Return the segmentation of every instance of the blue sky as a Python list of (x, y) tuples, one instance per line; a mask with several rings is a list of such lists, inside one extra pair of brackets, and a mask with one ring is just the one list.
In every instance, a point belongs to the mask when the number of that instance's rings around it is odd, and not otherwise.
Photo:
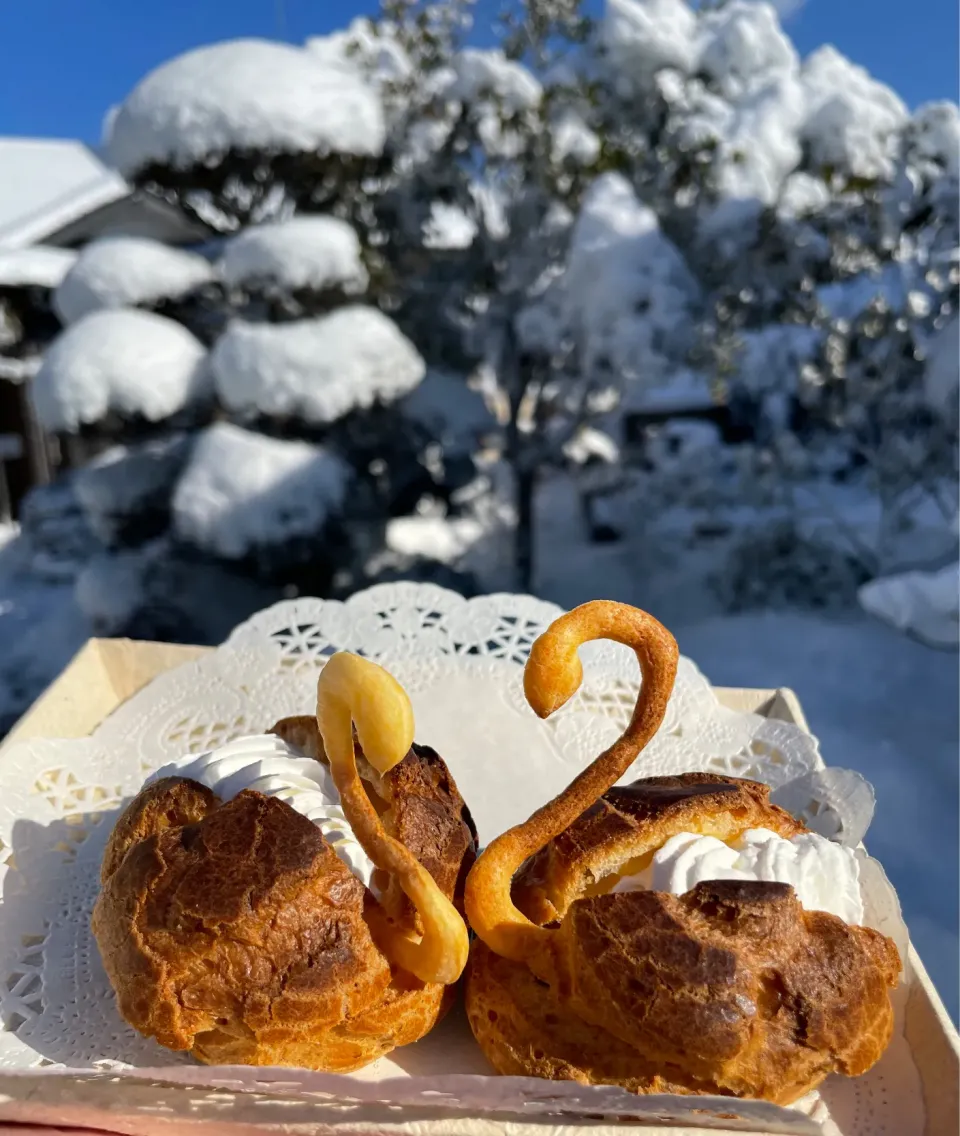
[[(23, 4), (5, 0), (0, 6), (0, 134), (77, 137), (96, 144), (105, 109), (121, 100), (143, 74), (163, 61), (193, 47), (227, 38), (259, 36), (297, 40), (346, 24), (354, 15), (375, 10), (376, 0), (95, 0), (34, 0)], [(912, 4), (897, 0), (808, 0), (785, 21), (801, 55), (828, 41), (896, 90), (911, 107), (930, 98), (957, 98), (958, 10), (956, 0), (921, 0)], [(499, 7), (497, 0), (479, 0), (476, 25), (479, 37)], [(600, 0), (590, 0), (591, 7), (599, 10)]]

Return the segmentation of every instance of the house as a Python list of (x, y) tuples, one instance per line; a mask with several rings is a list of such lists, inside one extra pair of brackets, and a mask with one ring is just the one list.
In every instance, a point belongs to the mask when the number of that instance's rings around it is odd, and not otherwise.
[[(112, 234), (146, 236), (174, 245), (192, 244), (208, 237), (208, 232), (171, 205), (133, 188), (115, 171), (107, 167), (90, 147), (73, 140), (0, 137), (0, 440), (0, 521), (6, 511), (15, 514), (18, 503), (30, 486), (50, 479), (50, 456), (46, 441), (34, 421), (29, 396), (29, 381), (36, 368), (43, 343), (56, 333), (57, 323), (49, 304), (50, 293), (69, 266), (69, 253), (97, 237)], [(8, 324), (13, 321), (22, 332), (26, 312), (32, 324), (29, 335), (15, 335)]]

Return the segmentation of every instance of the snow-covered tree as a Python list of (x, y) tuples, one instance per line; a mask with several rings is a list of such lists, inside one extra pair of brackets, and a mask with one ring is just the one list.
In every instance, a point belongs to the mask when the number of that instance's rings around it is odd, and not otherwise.
[(223, 618), (208, 619), (186, 580), (206, 580), (203, 589), (234, 596), (233, 621), (285, 589), (342, 595), (390, 570), (390, 525), (393, 518), (415, 517), (475, 478), (474, 467), (445, 468), (442, 444), (422, 414), (402, 407), (426, 376), (424, 358), (386, 312), (370, 222), (385, 138), (384, 113), (377, 88), (349, 68), (329, 63), (312, 50), (240, 40), (191, 52), (151, 72), (107, 119), (106, 153), (131, 181), (206, 220), (212, 235), (203, 247), (177, 250), (143, 238), (115, 236), (86, 245), (53, 294), (53, 308), (66, 327), (47, 349), (35, 381), (36, 404), (47, 429), (81, 445), (71, 493), (103, 549), (78, 577), (77, 598), (101, 630), (203, 640), (224, 634)]
[[(412, 275), (398, 316), (416, 341), (470, 366), (502, 426), (501, 448), (515, 474), (521, 583), (530, 583), (533, 483), (540, 469), (585, 455), (591, 426), (615, 423), (616, 407), (642, 403), (643, 391), (698, 372), (719, 406), (749, 440), (734, 454), (697, 447), (703, 489), (711, 499), (784, 508), (802, 491), (850, 480), (879, 507), (883, 530), (902, 529), (923, 494), (949, 514), (955, 509), (956, 422), (928, 405), (928, 390), (955, 386), (942, 361), (932, 379), (924, 355), (941, 360), (957, 300), (957, 107), (938, 102), (909, 113), (895, 94), (829, 46), (801, 60), (770, 4), (744, 0), (694, 7), (681, 0), (607, 0), (599, 22), (589, 20), (578, 0), (528, 0), (511, 8), (500, 48), (481, 51), (443, 39), (412, 100), (390, 127), (408, 176), (390, 227), (399, 260), (413, 245), (424, 269)], [(390, 44), (414, 42), (426, 14), (420, 5), (398, 4), (381, 27)], [(864, 571), (876, 571), (888, 556), (886, 535), (860, 533), (851, 546)], [(659, 491), (679, 495), (691, 488), (650, 438), (645, 461), (658, 465)], [(592, 445), (593, 467), (608, 484), (616, 446)], [(375, 57), (368, 28), (360, 57)]]

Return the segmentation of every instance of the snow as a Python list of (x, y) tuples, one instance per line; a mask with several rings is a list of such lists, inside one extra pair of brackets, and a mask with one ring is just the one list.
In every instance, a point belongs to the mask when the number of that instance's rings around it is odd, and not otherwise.
[(697, 49), (696, 41), (697, 23), (696, 16), (684, 0), (608, 0), (600, 30), (601, 42), (619, 84), (632, 88), (634, 84), (641, 87), (648, 85), (657, 71), (668, 67), (686, 73), (692, 71), (696, 63)]
[(949, 176), (956, 177), (960, 174), (960, 108), (954, 103), (945, 100), (926, 103), (917, 108), (907, 130), (907, 135), (913, 156), (938, 163)]
[(89, 147), (74, 140), (15, 138), (0, 138), (0, 167), (4, 174), (0, 181), (0, 247), (25, 247), (49, 241), (72, 222), (130, 194), (130, 188), (116, 172), (107, 168)]
[(573, 229), (564, 284), (566, 322), (581, 343), (583, 369), (590, 371), (607, 364), (617, 374), (643, 378), (648, 384), (656, 377), (675, 342), (685, 333), (696, 294), (695, 285), (675, 245), (660, 231), (656, 215), (638, 200), (628, 182), (619, 174), (610, 173), (598, 177), (588, 189)]
[(361, 258), (360, 244), (356, 232), (346, 222), (330, 216), (297, 216), (290, 219), (247, 228), (226, 242), (220, 264), (223, 279), (228, 286), (251, 289), (270, 283), (289, 290), (306, 289), (318, 290), (337, 288), (355, 296), (364, 292), (368, 282), (368, 275)]
[(537, 107), (542, 96), (542, 87), (535, 77), (522, 65), (505, 57), (502, 51), (495, 49), (464, 49), (454, 58), (454, 79), (446, 91), (447, 97), (469, 105), (493, 98), (501, 105), (507, 114), (517, 114)]
[(239, 559), (264, 546), (281, 543), (295, 537), (317, 537), (329, 514), (340, 506), (351, 472), (339, 458), (322, 449), (299, 441), (283, 441), (252, 433), (228, 423), (217, 423), (199, 436), (190, 460), (174, 492), (173, 509), (176, 532), (183, 539), (207, 551), (229, 559)]
[(33, 384), (34, 401), (41, 424), (49, 431), (76, 431), (79, 427), (100, 421), (110, 410), (156, 422), (179, 411), (206, 391), (205, 350), (196, 338), (178, 323), (151, 313), (129, 310), (93, 312), (65, 330), (48, 349)]
[(401, 409), (410, 418), (425, 425), (442, 443), (446, 450), (466, 450), (472, 454), (478, 448), (484, 435), (496, 429), (497, 423), (480, 392), (471, 388), (460, 374), (431, 369), (427, 371), (421, 383), (402, 400)]
[(27, 287), (34, 286), (49, 289), (55, 289), (77, 259), (77, 253), (71, 250), (39, 245), (15, 249), (0, 248), (0, 287)]
[(740, 381), (751, 393), (780, 392), (792, 393), (796, 388), (802, 366), (814, 356), (821, 334), (817, 329), (793, 324), (770, 324), (755, 331), (741, 333), (741, 349), (737, 359), (737, 374)]
[(424, 516), (412, 516), (391, 519), (387, 524), (386, 535), (386, 546), (391, 551), (406, 556), (430, 559), (447, 564), (455, 564), (486, 534), (483, 525), (476, 519), (467, 517), (455, 518)]
[(936, 335), (928, 346), (924, 377), (924, 391), (927, 403), (931, 408), (948, 417), (957, 417), (957, 393), (960, 386), (960, 321), (955, 314)]
[(62, 280), (54, 295), (54, 307), (65, 324), (72, 324), (96, 310), (152, 305), (163, 299), (177, 300), (214, 279), (213, 269), (207, 260), (198, 254), (179, 249), (148, 238), (117, 235), (92, 241), (84, 247), (74, 265)]
[(892, 155), (898, 133), (908, 121), (907, 109), (895, 93), (845, 57), (830, 45), (824, 45), (806, 58), (800, 75), (806, 98), (806, 117), (802, 132), (815, 166), (833, 168), (841, 172), (869, 178), (886, 176), (892, 173)]
[(753, 89), (759, 83), (799, 69), (799, 58), (790, 40), (782, 31), (776, 10), (770, 4), (753, 0), (732, 0), (718, 10), (705, 12), (698, 23), (698, 62), (700, 71), (714, 80), (727, 98), (736, 98)]
[(234, 321), (217, 342), (210, 356), (217, 391), (224, 404), (233, 411), (279, 417), (297, 415), (312, 423), (330, 423), (355, 408), (367, 408), (377, 400), (389, 402), (413, 389), (422, 379), (425, 369), (421, 356), (391, 320), (375, 308), (347, 305), (323, 317), (272, 325)]
[(477, 224), (461, 207), (448, 203), (437, 201), (431, 204), (429, 217), (423, 227), (424, 246), (433, 249), (462, 249), (470, 247), (477, 233)]
[(358, 17), (344, 30), (335, 31), (325, 36), (309, 37), (304, 44), (306, 48), (317, 60), (327, 66), (358, 73), (379, 87), (389, 83), (398, 83), (412, 76), (413, 65), (406, 51), (393, 35), (391, 26), (385, 20), (376, 25), (366, 17)]
[(158, 67), (141, 80), (113, 117), (106, 148), (113, 165), (129, 176), (156, 162), (184, 167), (213, 160), (231, 149), (378, 155), (385, 141), (384, 115), (378, 97), (371, 87), (343, 68), (325, 66), (323, 60), (299, 47), (253, 39), (224, 42), (192, 50)]
[(568, 107), (556, 115), (551, 122), (552, 154), (554, 161), (559, 162), (569, 160), (587, 167), (597, 161), (601, 148), (600, 138), (586, 125), (581, 116)]
[(782, 216), (794, 219), (817, 213), (828, 205), (830, 198), (829, 188), (821, 178), (810, 175), (802, 171), (798, 171), (789, 175), (784, 181), (778, 202), (778, 210)]
[(663, 385), (649, 388), (642, 384), (628, 384), (619, 408), (624, 412), (649, 413), (675, 413), (687, 410), (700, 410), (713, 406), (715, 402), (709, 379), (701, 373), (687, 369), (679, 369)]
[(880, 578), (863, 585), (858, 594), (859, 602), (866, 612), (934, 647), (957, 647), (960, 637), (960, 565), (953, 563), (935, 572), (912, 571)]
[(119, 550), (92, 558), (78, 576), (74, 592), (76, 603), (82, 613), (90, 622), (96, 634), (108, 635), (127, 626), (143, 605), (146, 593), (146, 575), (152, 563), (159, 555), (169, 550), (164, 542), (155, 542), (142, 547)]
[(167, 438), (153, 440), (135, 447), (120, 445), (111, 447), (77, 471), (73, 477), (75, 493), (91, 528), (101, 540), (109, 544), (115, 538), (119, 522), (145, 513), (152, 508), (165, 508), (171, 488), (187, 457), (188, 445), (185, 435), (174, 435)]

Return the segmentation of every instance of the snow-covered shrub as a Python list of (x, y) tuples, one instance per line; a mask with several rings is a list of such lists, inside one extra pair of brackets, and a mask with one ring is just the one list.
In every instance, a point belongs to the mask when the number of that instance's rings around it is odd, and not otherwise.
[(848, 608), (855, 604), (858, 590), (867, 578), (867, 571), (857, 557), (840, 549), (833, 543), (806, 537), (792, 520), (788, 519), (762, 526), (752, 534), (744, 534), (734, 547), (726, 564), (714, 581), (714, 586), (725, 609), (732, 612), (762, 609), (792, 608), (811, 609)]

